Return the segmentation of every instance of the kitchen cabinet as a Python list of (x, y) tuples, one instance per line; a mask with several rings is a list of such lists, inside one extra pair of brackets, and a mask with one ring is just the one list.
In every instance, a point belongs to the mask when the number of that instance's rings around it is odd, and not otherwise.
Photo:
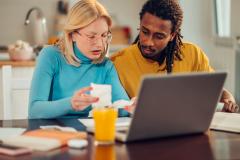
[[(32, 79), (33, 71), (34, 71), (35, 61), (17, 62), (19, 61), (0, 61), (0, 119), (3, 119), (3, 89), (2, 72), (2, 66), (5, 65), (11, 65), (12, 71), (12, 77), (16, 78), (31, 79)], [(11, 92), (12, 114), (13, 119), (26, 119), (28, 116), (28, 108), (29, 92), (30, 90), (28, 89), (26, 90), (13, 90), (15, 91)]]

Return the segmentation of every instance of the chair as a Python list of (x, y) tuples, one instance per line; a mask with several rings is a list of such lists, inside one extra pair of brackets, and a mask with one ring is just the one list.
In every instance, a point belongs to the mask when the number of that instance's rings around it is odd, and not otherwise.
[[(29, 78), (17, 78), (13, 77), (12, 71), (12, 67), (9, 65), (6, 65), (2, 66), (2, 101), (3, 117), (4, 121), (6, 119), (12, 119), (27, 118), (28, 106), (28, 97), (31, 83), (31, 79)], [(27, 92), (27, 97), (20, 96), (17, 98), (21, 98), (20, 103), (16, 105), (14, 105), (14, 103), (13, 96), (15, 91), (23, 91)], [(24, 103), (24, 107), (20, 105)]]

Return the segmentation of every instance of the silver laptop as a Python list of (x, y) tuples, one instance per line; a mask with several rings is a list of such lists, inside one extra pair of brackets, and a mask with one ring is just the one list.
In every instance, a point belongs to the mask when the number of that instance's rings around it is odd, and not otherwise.
[(116, 134), (116, 139), (123, 142), (127, 142), (141, 140), (163, 137), (182, 135), (188, 134), (201, 133), (205, 132), (209, 127), (221, 93), (227, 73), (223, 72), (208, 73), (197, 73), (173, 75), (155, 75), (147, 76), (143, 78), (138, 96), (137, 106), (130, 121), (129, 127), (125, 130), (118, 130)]

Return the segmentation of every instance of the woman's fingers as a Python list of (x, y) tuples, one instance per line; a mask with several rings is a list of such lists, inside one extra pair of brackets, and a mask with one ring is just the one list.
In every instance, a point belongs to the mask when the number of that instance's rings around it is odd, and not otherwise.
[(80, 97), (76, 98), (73, 100), (73, 105), (72, 105), (74, 109), (78, 110), (82, 110), (93, 103), (97, 102), (98, 100), (98, 98), (96, 97), (81, 97), (79, 98)]
[(98, 101), (99, 98), (98, 97), (94, 97), (90, 95), (86, 94), (82, 94), (81, 96), (77, 96), (74, 101), (88, 102), (90, 102), (90, 103)]
[(79, 90), (80, 91), (75, 92), (75, 94), (80, 96), (81, 95), (88, 91), (91, 91), (92, 89), (92, 87), (85, 87)]
[(98, 101), (100, 99), (97, 97), (93, 97), (89, 95), (83, 94), (85, 95), (78, 96), (73, 99), (73, 102), (86, 103), (90, 103), (90, 104)]
[(76, 92), (75, 93), (72, 98), (71, 100), (72, 108), (75, 110), (81, 110), (85, 109), (85, 108), (93, 103), (97, 102), (99, 99), (98, 97), (94, 97), (85, 93), (86, 92), (90, 91), (91, 89), (92, 91), (92, 87), (87, 87), (83, 88)]

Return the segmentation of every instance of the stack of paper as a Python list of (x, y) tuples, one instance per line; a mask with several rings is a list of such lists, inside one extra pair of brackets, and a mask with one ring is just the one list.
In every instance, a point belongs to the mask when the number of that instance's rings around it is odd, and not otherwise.
[(216, 112), (214, 116), (211, 124), (210, 129), (226, 131), (240, 133), (240, 114), (236, 113), (230, 113), (220, 112)]
[(4, 128), (0, 127), (0, 140), (5, 138), (9, 138), (21, 135), (26, 129), (24, 128)]

